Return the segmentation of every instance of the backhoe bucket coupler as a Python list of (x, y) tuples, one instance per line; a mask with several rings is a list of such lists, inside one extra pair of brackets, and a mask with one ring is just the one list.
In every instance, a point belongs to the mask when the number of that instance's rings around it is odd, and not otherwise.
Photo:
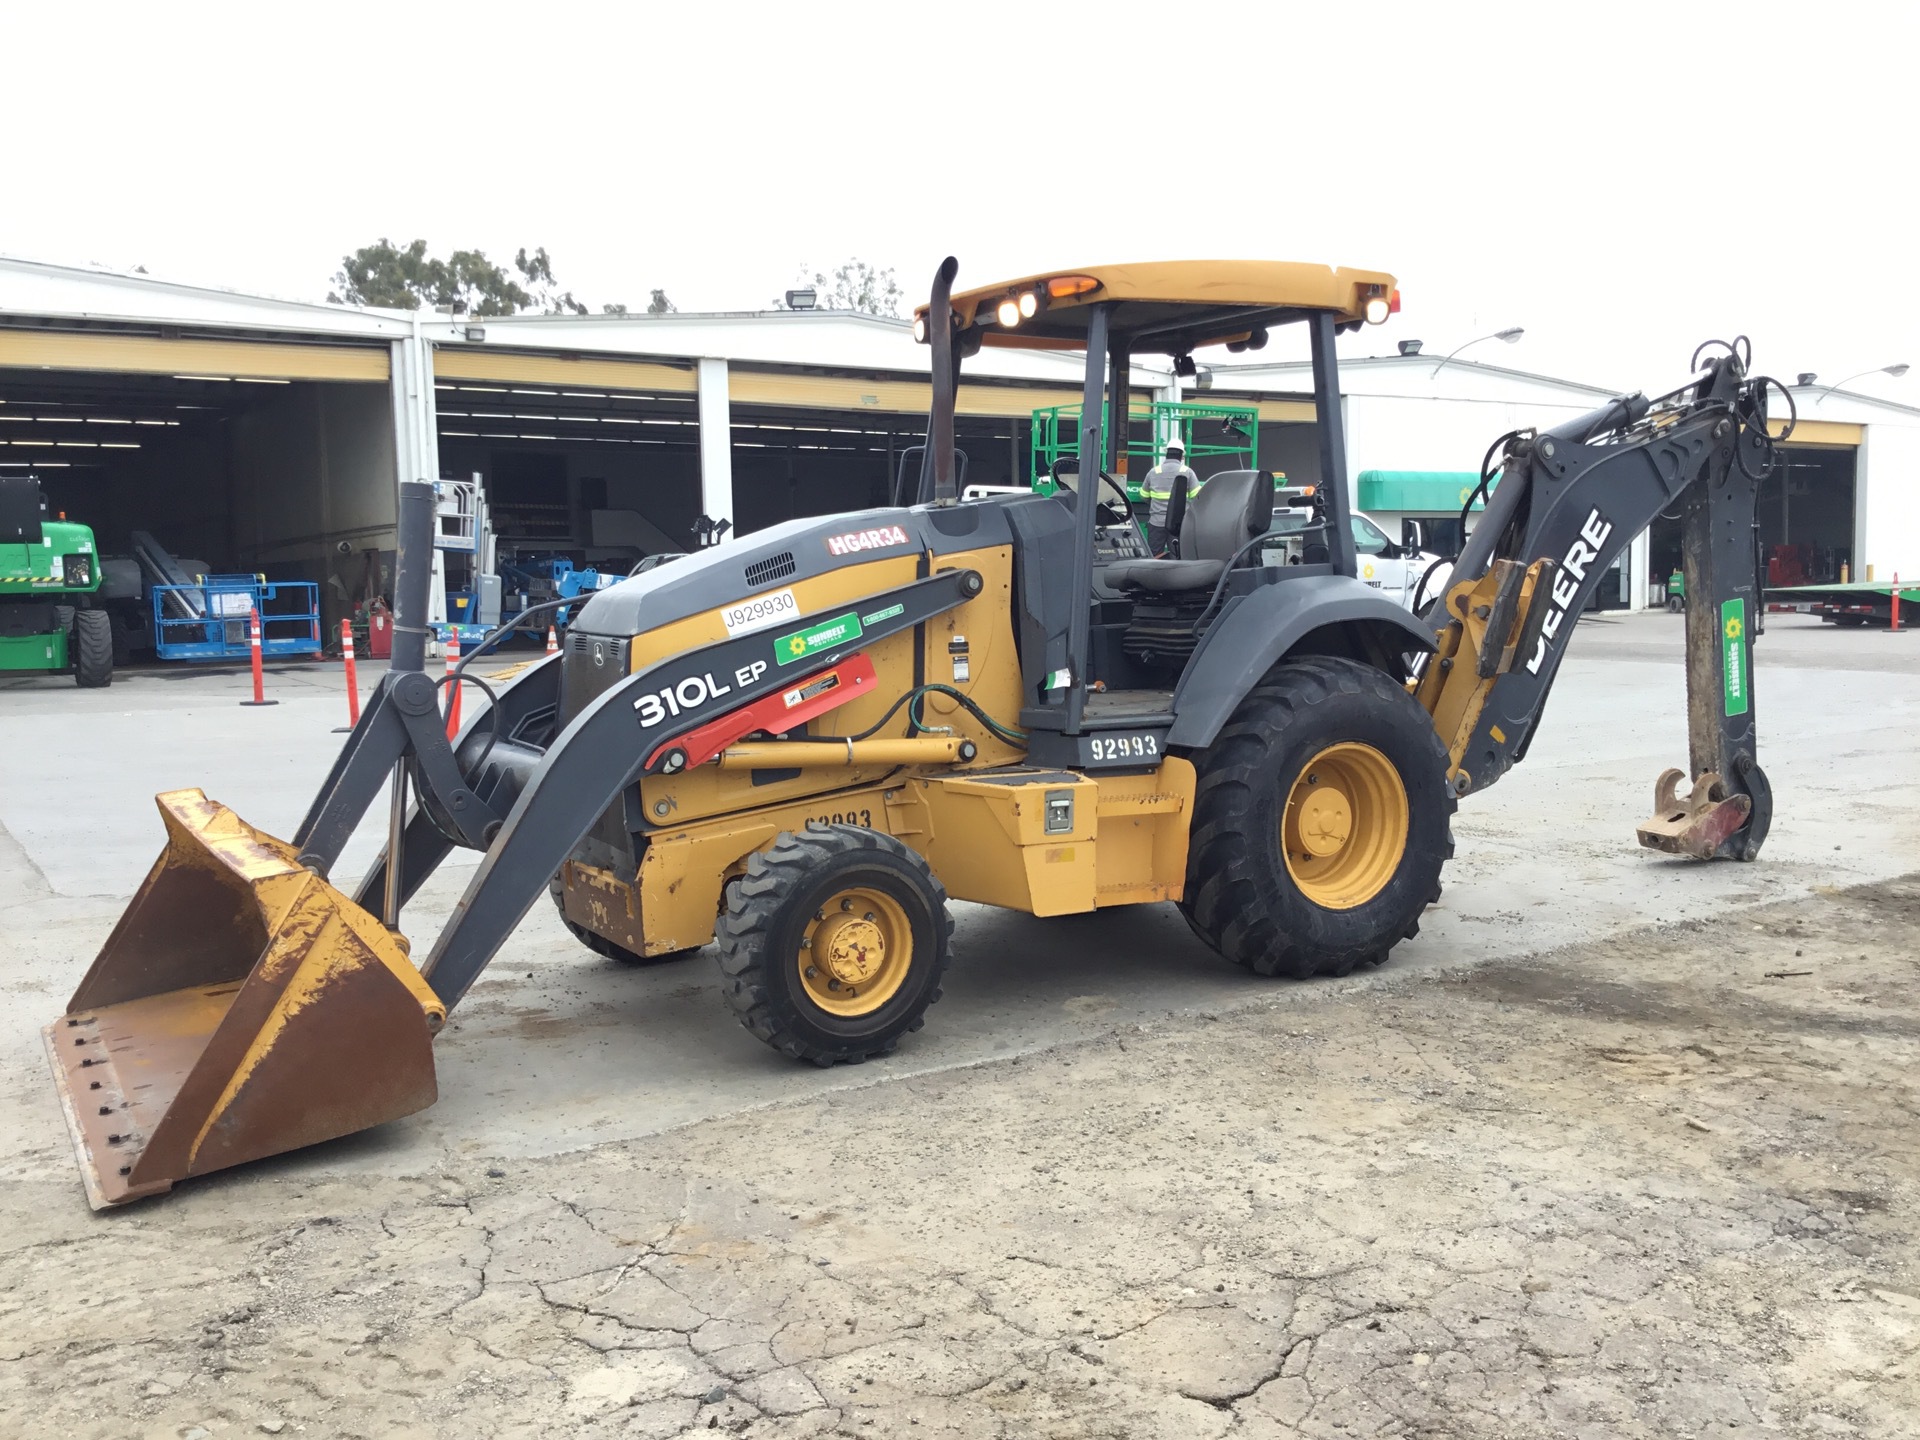
[(446, 1010), (409, 961), (403, 941), (299, 861), (292, 847), (245, 824), (231, 811), (192, 788), (157, 796), (169, 843), (69, 1003), (67, 1013), (43, 1032), (90, 1201), (96, 1210), (166, 1191), (182, 1179), (351, 1133), (427, 1108), (437, 1097), (430, 1045)]
[(1720, 774), (1709, 772), (1699, 775), (1685, 799), (1678, 796), (1678, 786), (1686, 777), (1682, 770), (1669, 768), (1656, 781), (1654, 814), (1636, 829), (1641, 846), (1702, 859), (1714, 859), (1728, 839), (1745, 825), (1752, 812), (1752, 801), (1746, 794), (1729, 794)]

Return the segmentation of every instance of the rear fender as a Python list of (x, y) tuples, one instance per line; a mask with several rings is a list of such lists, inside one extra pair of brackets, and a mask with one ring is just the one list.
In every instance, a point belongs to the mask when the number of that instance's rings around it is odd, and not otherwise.
[(1188, 663), (1174, 696), (1175, 721), (1166, 741), (1171, 746), (1199, 749), (1210, 744), (1244, 697), (1278, 663), (1293, 652), (1343, 654), (1372, 663), (1402, 680), (1407, 675), (1402, 657), (1409, 652), (1431, 653), (1435, 645), (1430, 630), (1410, 613), (1359, 580), (1338, 574), (1282, 579), (1229, 602)]

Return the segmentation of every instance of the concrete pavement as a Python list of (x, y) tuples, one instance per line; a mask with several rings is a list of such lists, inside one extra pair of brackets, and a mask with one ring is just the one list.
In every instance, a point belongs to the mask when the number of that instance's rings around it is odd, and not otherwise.
[[(1368, 980), (1297, 986), (1251, 978), (1204, 950), (1170, 905), (1043, 921), (961, 904), (950, 981), (926, 1028), (884, 1063), (822, 1072), (789, 1063), (742, 1031), (719, 1002), (710, 958), (655, 968), (623, 968), (584, 951), (538, 906), (476, 987), (436, 1047), (442, 1101), (419, 1117), (272, 1164), (322, 1174), (419, 1173), (453, 1156), (554, 1154), (795, 1098), (1009, 1058), (1172, 1013), (1273, 1005), (1309, 1007)], [(1920, 864), (1920, 639), (1776, 617), (1759, 649), (1756, 681), (1765, 766), (1776, 790), (1776, 821), (1763, 858), (1754, 865), (1699, 865), (1638, 850), (1632, 838), (1662, 767), (1686, 763), (1679, 619), (1658, 614), (1591, 618), (1581, 624), (1529, 759), (1491, 792), (1463, 801), (1444, 899), (1388, 968), (1405, 971), (1461, 966), (1630, 933), (1653, 922), (1708, 918), (1740, 907), (1893, 876)], [(246, 672), (148, 671), (90, 693), (57, 678), (0, 681), (0, 886), (9, 916), (0, 979), (0, 1132), (13, 1137), (15, 1160), (40, 1173), (72, 1165), (35, 1033), (58, 1009), (161, 846), (153, 792), (196, 784), (266, 830), (290, 834), (337, 748), (345, 710), (337, 664), (275, 667), (270, 710), (245, 709)], [(449, 864), (409, 911), (406, 929), (421, 945), (443, 921), (473, 867)], [(357, 874), (379, 845), (377, 817), (363, 827), (339, 869)]]

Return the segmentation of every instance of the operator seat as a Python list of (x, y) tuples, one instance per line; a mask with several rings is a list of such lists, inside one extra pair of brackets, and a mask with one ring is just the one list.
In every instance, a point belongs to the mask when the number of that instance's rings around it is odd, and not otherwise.
[(1234, 556), (1248, 541), (1270, 529), (1272, 510), (1272, 481), (1264, 470), (1225, 471), (1210, 478), (1189, 501), (1181, 524), (1178, 547), (1181, 558), (1123, 560), (1105, 567), (1104, 578), (1110, 586), (1154, 593), (1171, 593), (1213, 588)]

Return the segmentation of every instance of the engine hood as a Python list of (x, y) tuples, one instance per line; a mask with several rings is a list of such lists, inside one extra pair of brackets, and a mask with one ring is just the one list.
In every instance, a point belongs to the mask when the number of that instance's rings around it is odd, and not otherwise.
[(992, 497), (959, 505), (877, 509), (789, 521), (759, 530), (597, 592), (579, 608), (572, 628), (576, 633), (607, 637), (632, 637), (678, 619), (726, 607), (865, 560), (923, 553), (942, 554), (1012, 543), (1007, 511), (1011, 506), (1061, 503), (1051, 497), (1026, 495)]

